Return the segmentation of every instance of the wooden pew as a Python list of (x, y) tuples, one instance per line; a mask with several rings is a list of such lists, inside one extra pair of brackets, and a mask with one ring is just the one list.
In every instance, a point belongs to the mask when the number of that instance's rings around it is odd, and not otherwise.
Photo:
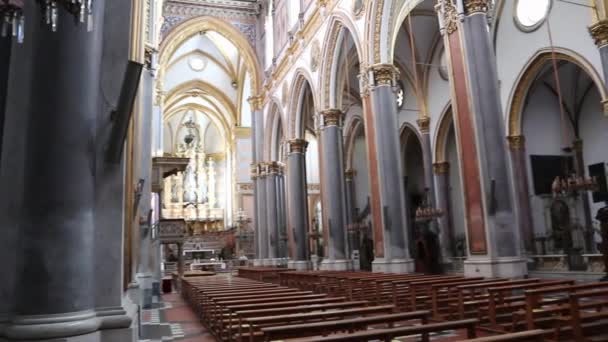
[[(242, 341), (248, 340), (252, 342), (259, 340), (263, 335), (261, 328), (273, 326), (278, 326), (300, 324), (311, 322), (338, 320), (369, 315), (374, 315), (389, 314), (393, 312), (395, 306), (389, 305), (384, 306), (373, 306), (336, 310), (319, 311), (286, 315), (280, 315), (260, 317), (241, 318), (238, 314), (239, 318), (239, 336)], [(245, 335), (242, 330), (245, 326), (249, 331)]]
[(509, 333), (500, 335), (484, 337), (472, 339), (468, 339), (465, 341), (474, 342), (537, 342), (541, 342), (545, 341), (545, 336), (546, 332), (540, 328), (536, 330), (530, 330), (522, 332), (513, 333)]
[[(600, 287), (602, 288), (572, 293), (569, 297), (569, 315), (559, 317), (559, 323), (556, 327), (556, 334), (555, 339), (559, 338), (559, 332), (564, 325), (571, 326), (573, 336), (576, 341), (586, 341), (587, 337), (584, 331), (584, 324), (604, 320), (608, 320), (608, 310), (605, 309), (608, 307), (608, 286)], [(607, 341), (606, 329), (598, 332), (604, 334), (603, 339)], [(580, 299), (593, 300), (592, 301), (582, 304)], [(597, 335), (593, 328), (588, 330), (592, 330), (589, 335)], [(588, 309), (596, 309), (592, 312)], [(608, 329), (608, 323), (604, 326)], [(588, 311), (583, 311), (584, 307)], [(597, 306), (592, 305), (595, 303)], [(594, 300), (599, 298), (599, 300)]]
[(394, 328), (380, 329), (376, 329), (365, 331), (346, 334), (338, 334), (325, 337), (299, 338), (282, 340), (285, 342), (360, 342), (374, 340), (379, 340), (389, 342), (397, 337), (415, 335), (421, 335), (421, 340), (424, 342), (430, 341), (430, 333), (440, 332), (448, 330), (466, 329), (467, 333), (467, 338), (471, 339), (476, 337), (476, 328), (477, 320), (473, 319), (427, 324), (414, 326), (407, 326)]
[(366, 330), (368, 326), (380, 324), (387, 324), (391, 325), (398, 322), (414, 320), (420, 320), (423, 324), (427, 322), (430, 312), (428, 311), (413, 311), (415, 312), (389, 314), (340, 320), (334, 320), (325, 322), (301, 324), (262, 328), (265, 341), (271, 341), (293, 337), (312, 336), (321, 334), (324, 335), (344, 331), (354, 332), (360, 330)]

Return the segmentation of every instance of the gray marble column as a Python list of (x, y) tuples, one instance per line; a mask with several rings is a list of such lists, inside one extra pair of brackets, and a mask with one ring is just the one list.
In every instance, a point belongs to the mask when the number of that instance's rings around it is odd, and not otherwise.
[[(101, 104), (99, 94), (103, 40), (103, 20), (98, 20), (94, 32), (87, 32), (86, 25), (75, 25), (72, 17), (63, 13), (58, 18), (59, 31), (54, 33), (46, 27), (38, 27), (36, 33), (28, 43), (33, 46), (32, 62), (34, 79), (30, 86), (30, 98), (36, 99), (23, 115), (28, 116), (27, 139), (23, 192), (24, 196), (20, 229), (20, 241), (17, 251), (19, 264), (13, 319), (4, 334), (10, 339), (26, 339), (59, 338), (90, 333), (100, 329), (95, 310), (94, 260), (95, 242), (95, 151), (97, 124), (97, 114)], [(32, 23), (40, 21), (36, 3), (27, 3)], [(94, 1), (94, 13), (104, 13), (105, 0)]]
[(441, 245), (441, 252), (444, 262), (454, 255), (454, 247), (453, 243), (454, 237), (453, 226), (451, 221), (450, 194), (449, 169), (450, 165), (447, 161), (433, 164), (433, 170), (436, 187), (436, 208), (443, 211), (443, 215), (437, 219), (437, 224), (439, 232), (439, 237)]
[[(598, 48), (601, 60), (604, 78), (604, 80), (608, 80), (608, 19), (604, 18), (605, 19), (600, 20), (589, 27), (590, 34), (594, 40), (596, 45)], [(604, 113), (608, 115), (608, 101), (604, 101), (603, 104)]]
[(467, 221), (469, 256), (465, 263), (465, 275), (512, 277), (520, 277), (527, 274), (526, 260), (521, 257), (521, 248), (520, 234), (515, 215), (513, 196), (512, 180), (510, 176), (505, 135), (505, 131), (493, 43), (487, 27), (487, 15), (489, 0), (457, 0), (456, 5), (446, 2), (440, 8), (440, 21), (446, 45), (449, 50), (450, 69), (452, 74), (450, 80), (453, 96), (452, 100), (455, 110), (455, 125), (461, 153), (460, 162), (464, 184), (465, 213)]
[(530, 254), (536, 254), (534, 238), (533, 223), (530, 199), (529, 183), (526, 163), (525, 136), (507, 136), (510, 152), (514, 183), (516, 194), (518, 213), (518, 224), (520, 228), (525, 251)]
[[(372, 189), (372, 207), (373, 225), (379, 225), (383, 230), (383, 252), (379, 258), (378, 253), (373, 263), (374, 271), (408, 272), (413, 270), (414, 266), (409, 253), (409, 245), (407, 232), (412, 223), (408, 220), (405, 210), (405, 200), (403, 178), (403, 167), (400, 153), (395, 86), (398, 70), (392, 65), (381, 64), (370, 67), (368, 74), (371, 83), (368, 88), (372, 115), (366, 112), (365, 119), (366, 132), (370, 162), (370, 186), (377, 184), (378, 189)], [(375, 241), (377, 247), (379, 242)]]
[(258, 175), (256, 179), (256, 187), (257, 213), (257, 222), (256, 231), (259, 237), (258, 256), (262, 265), (266, 265), (269, 261), (269, 239), (268, 224), (267, 220), (268, 216), (267, 214), (268, 210), (267, 195), (267, 163), (262, 162), (258, 164)]
[(264, 128), (262, 106), (262, 98), (258, 96), (253, 96), (248, 99), (252, 112), (252, 161), (251, 170), (252, 180), (254, 184), (254, 205), (255, 215), (253, 223), (254, 227), (254, 235), (256, 250), (256, 256), (254, 261), (254, 265), (258, 266), (263, 264), (264, 257), (262, 255), (265, 249), (263, 248), (262, 233), (261, 231), (264, 226), (266, 212), (262, 210), (261, 205), (265, 199), (262, 195), (263, 190), (261, 185), (262, 181), (259, 177), (260, 169), (259, 163), (263, 160), (263, 133)]
[(288, 202), (288, 227), (291, 236), (293, 252), (292, 258), (289, 262), (289, 267), (297, 269), (309, 269), (311, 266), (310, 262), (308, 236), (308, 213), (307, 192), (306, 169), (305, 153), (308, 143), (302, 139), (293, 139), (288, 142), (287, 182), (288, 190), (287, 196)]
[(344, 165), (342, 127), (344, 113), (338, 109), (326, 109), (320, 113), (322, 122), (320, 131), (322, 143), (321, 159), (322, 173), (325, 179), (323, 190), (326, 194), (321, 198), (326, 201), (323, 204), (325, 219), (329, 227), (328, 256), (323, 261), (321, 268), (335, 270), (351, 269), (352, 263), (347, 253), (346, 218), (346, 193), (344, 177)]
[[(355, 172), (353, 169), (349, 169), (344, 172), (345, 182), (346, 216), (346, 223), (347, 227), (354, 222), (354, 204), (355, 200), (354, 195), (354, 186), (354, 178)], [(350, 231), (347, 229), (348, 250), (350, 253), (349, 255), (352, 259), (352, 254), (354, 250), (359, 250), (358, 241), (358, 232), (354, 231)]]
[(271, 261), (273, 265), (277, 264), (279, 256), (279, 222), (278, 217), (279, 211), (278, 204), (278, 182), (279, 166), (277, 162), (269, 162), (267, 165), (266, 188), (267, 221), (268, 237), (268, 257)]
[(279, 248), (279, 257), (285, 259), (288, 255), (288, 242), (287, 244), (288, 236), (287, 232), (286, 211), (285, 186), (284, 164), (280, 164), (278, 179), (278, 200), (279, 216), (279, 235), (280, 239)]

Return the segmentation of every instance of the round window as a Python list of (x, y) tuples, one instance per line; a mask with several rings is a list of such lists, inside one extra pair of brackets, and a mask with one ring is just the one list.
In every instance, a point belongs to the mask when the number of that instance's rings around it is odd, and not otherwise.
[(205, 60), (199, 57), (193, 57), (189, 59), (189, 64), (190, 68), (194, 71), (202, 71), (205, 67)]
[(537, 29), (545, 20), (549, 12), (551, 5), (551, 0), (517, 0), (515, 7), (515, 16), (514, 16), (516, 23), (521, 30), (529, 32)]

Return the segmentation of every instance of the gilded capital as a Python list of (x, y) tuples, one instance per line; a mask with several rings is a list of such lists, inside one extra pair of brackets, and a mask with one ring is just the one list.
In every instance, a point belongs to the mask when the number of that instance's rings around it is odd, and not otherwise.
[(340, 109), (326, 109), (320, 112), (320, 113), (322, 120), (324, 126), (341, 126), (343, 122), (344, 114)]
[(510, 150), (523, 150), (525, 147), (525, 136), (521, 135), (512, 135), (507, 137), (508, 142)]
[(293, 139), (287, 141), (289, 148), (288, 150), (290, 154), (293, 153), (300, 153), (304, 154), (308, 145), (307, 141), (303, 139)]
[(345, 172), (345, 178), (347, 181), (351, 181), (353, 180), (356, 173), (356, 171), (352, 169), (347, 169)]
[(435, 6), (435, 9), (438, 13), (439, 20), (441, 29), (443, 34), (449, 35), (456, 31), (458, 27), (458, 12), (454, 4), (450, 1), (445, 1)]
[(608, 19), (603, 19), (592, 25), (588, 29), (598, 48), (608, 45)]
[(421, 133), (425, 134), (429, 133), (430, 129), (430, 117), (426, 116), (417, 120), (417, 123), (420, 129)]
[(250, 165), (250, 171), (251, 179), (256, 179), (258, 176), (258, 165), (254, 163)]
[(262, 162), (258, 163), (258, 177), (261, 178), (265, 178), (268, 173), (268, 163), (266, 162)]
[(447, 174), (449, 171), (449, 166), (450, 166), (448, 162), (439, 162), (433, 164), (433, 170), (434, 174)]
[(489, 9), (489, 0), (464, 0), (464, 4), (466, 13), (468, 15), (479, 13), (487, 13)]
[(373, 73), (373, 77), (375, 85), (393, 85), (398, 78), (400, 73), (398, 69), (394, 65), (390, 64), (375, 64), (370, 67), (370, 71)]
[(268, 175), (278, 175), (280, 172), (280, 166), (278, 162), (274, 161), (270, 162), (269, 162), (266, 164), (267, 172)]
[(263, 106), (263, 97), (261, 96), (252, 96), (248, 98), (249, 105), (250, 103), (251, 110), (256, 111), (261, 110)]

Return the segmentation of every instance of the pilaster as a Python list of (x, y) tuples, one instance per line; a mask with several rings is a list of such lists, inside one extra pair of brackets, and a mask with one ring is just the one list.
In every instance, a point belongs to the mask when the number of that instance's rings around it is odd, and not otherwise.
[(308, 213), (306, 171), (305, 155), (308, 142), (303, 139), (292, 139), (287, 142), (288, 146), (288, 170), (287, 174), (288, 198), (288, 233), (292, 252), (289, 265), (299, 269), (310, 269), (310, 260), (308, 242)]

